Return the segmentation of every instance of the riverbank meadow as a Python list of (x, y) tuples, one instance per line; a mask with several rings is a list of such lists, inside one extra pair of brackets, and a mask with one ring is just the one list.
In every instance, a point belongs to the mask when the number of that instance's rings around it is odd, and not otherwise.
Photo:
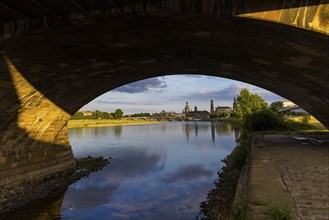
[(99, 119), (101, 120), (95, 119), (82, 119), (80, 120), (69, 120), (68, 123), (68, 128), (72, 128), (91, 127), (98, 127), (115, 126), (126, 125), (124, 126), (131, 125), (150, 124), (162, 123), (160, 122), (162, 121), (148, 120), (140, 120), (120, 119), (115, 120), (107, 119)]

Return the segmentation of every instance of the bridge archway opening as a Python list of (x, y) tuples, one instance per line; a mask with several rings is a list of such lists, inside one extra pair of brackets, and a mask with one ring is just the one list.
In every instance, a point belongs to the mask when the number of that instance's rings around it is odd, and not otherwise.
[[(192, 87), (196, 90), (194, 95), (199, 95), (198, 99), (204, 98), (202, 105), (197, 109), (210, 111), (209, 107), (210, 100), (215, 99), (219, 99), (219, 103), (216, 104), (223, 106), (223, 105), (232, 107), (233, 100), (239, 93), (241, 89), (246, 88), (252, 92), (261, 96), (269, 105), (275, 101), (290, 101), (301, 109), (305, 109), (304, 113), (308, 114), (307, 105), (304, 107), (303, 103), (296, 105), (294, 99), (294, 93), (284, 97), (287, 93), (285, 88), (276, 87), (275, 91), (270, 91), (272, 85), (265, 85), (262, 83), (256, 82), (256, 84), (264, 86), (265, 88), (255, 85), (253, 80), (247, 79), (244, 81), (238, 81), (238, 79), (230, 76), (225, 78), (220, 74), (207, 74), (185, 73), (180, 74), (162, 75), (153, 74), (155, 77), (138, 80), (118, 87), (97, 97), (92, 97), (90, 102), (87, 103), (80, 106), (78, 111), (87, 111), (91, 110), (95, 111), (101, 109), (101, 105), (108, 104), (107, 110), (113, 113), (115, 109), (123, 109), (125, 114), (134, 113), (130, 110), (126, 111), (122, 105), (126, 104), (123, 100), (133, 100), (134, 99), (140, 101), (135, 103), (137, 105), (147, 104), (146, 100), (141, 100), (141, 96), (136, 96), (136, 94), (141, 94), (149, 92), (149, 96), (144, 97), (148, 97), (152, 96), (152, 92), (160, 93), (162, 89), (166, 88), (167, 86), (165, 78), (169, 79), (177, 77), (182, 77), (199, 79), (203, 77), (204, 79), (208, 78), (212, 86), (206, 89), (196, 84), (194, 86), (188, 86), (192, 81), (182, 79), (176, 86), (187, 87)], [(166, 109), (165, 105), (156, 109), (135, 109), (135, 113), (148, 112), (160, 112)], [(187, 94), (186, 94), (184, 99), (180, 99), (180, 103), (175, 102), (183, 109), (183, 104), (187, 101), (194, 99)], [(227, 90), (231, 92), (229, 101), (224, 96), (225, 101), (221, 100), (220, 93), (227, 94)], [(169, 111), (181, 112), (181, 109), (170, 107)], [(191, 111), (193, 111), (194, 107), (193, 100), (192, 102)], [(156, 100), (154, 98), (152, 105), (156, 104)], [(206, 82), (201, 80), (197, 83), (204, 83)], [(109, 104), (113, 104), (113, 107), (109, 108)], [(129, 105), (129, 101), (125, 102)]]
[[(212, 75), (184, 74), (172, 75), (167, 75), (154, 77), (136, 81), (116, 88), (97, 97), (88, 103), (80, 106), (79, 111), (88, 111), (86, 114), (91, 117), (90, 110), (94, 111), (99, 110), (112, 113), (117, 109), (122, 109), (126, 115), (145, 112), (152, 113), (163, 111), (162, 110), (181, 113), (186, 101), (192, 105), (191, 112), (196, 105), (198, 110), (206, 110), (210, 112), (210, 100), (215, 100), (215, 107), (220, 106), (229, 106), (232, 108), (233, 99), (238, 95), (241, 89), (246, 88), (252, 92), (260, 95), (269, 105), (274, 101), (283, 101), (287, 99), (267, 90), (244, 82), (216, 76)], [(174, 102), (168, 101), (171, 95)], [(147, 104), (157, 107), (148, 108)], [(165, 105), (169, 103), (172, 105)]]

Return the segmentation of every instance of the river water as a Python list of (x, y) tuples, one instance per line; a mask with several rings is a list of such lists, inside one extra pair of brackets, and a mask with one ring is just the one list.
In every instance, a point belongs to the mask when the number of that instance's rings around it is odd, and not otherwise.
[(73, 184), (47, 207), (37, 213), (35, 219), (59, 218), (64, 219), (76, 219), (147, 220), (188, 220), (195, 219), (199, 211), (199, 203), (206, 199), (208, 191), (214, 187), (213, 181), (217, 178), (217, 173), (222, 166), (221, 160), (231, 152), (236, 145), (235, 141), (238, 134), (233, 125), (229, 123), (193, 122), (168, 122), (159, 124), (68, 129), (70, 140), (75, 157), (96, 156), (112, 156), (111, 163), (100, 171), (90, 174), (88, 178), (84, 178)]

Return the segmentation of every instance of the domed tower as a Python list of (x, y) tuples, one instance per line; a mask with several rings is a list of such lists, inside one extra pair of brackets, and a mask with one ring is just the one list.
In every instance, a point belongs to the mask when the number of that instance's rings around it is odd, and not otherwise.
[(190, 112), (190, 108), (188, 104), (188, 102), (186, 102), (186, 105), (184, 109), (184, 113)]

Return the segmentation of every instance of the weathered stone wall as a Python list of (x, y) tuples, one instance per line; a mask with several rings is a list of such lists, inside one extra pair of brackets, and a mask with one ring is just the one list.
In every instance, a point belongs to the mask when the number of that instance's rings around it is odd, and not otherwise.
[(67, 21), (76, 17), (87, 14), (91, 16), (124, 14), (135, 13), (156, 13), (160, 14), (167, 11), (179, 13), (197, 13), (213, 15), (235, 16), (239, 16), (248, 18), (265, 20), (294, 26), (324, 33), (329, 35), (329, 0), (300, 0), (302, 1), (288, 0), (281, 1), (273, 0), (150, 0), (137, 0), (133, 1), (127, 0), (121, 0), (119, 1), (111, 1), (110, 7), (87, 11), (78, 11), (74, 13), (54, 16), (50, 15), (42, 17), (32, 17), (28, 19), (21, 19), (5, 22), (0, 22), (0, 39), (4, 39), (20, 33), (24, 33), (37, 28), (44, 27)]
[(39, 92), (23, 77), (6, 56), (3, 53), (1, 58), (0, 97), (1, 103), (0, 112), (1, 116), (0, 133), (0, 189), (36, 179), (46, 178), (57, 173), (65, 171), (72, 168), (75, 164), (66, 131), (66, 124), (70, 116), (46, 98), (45, 95)]

